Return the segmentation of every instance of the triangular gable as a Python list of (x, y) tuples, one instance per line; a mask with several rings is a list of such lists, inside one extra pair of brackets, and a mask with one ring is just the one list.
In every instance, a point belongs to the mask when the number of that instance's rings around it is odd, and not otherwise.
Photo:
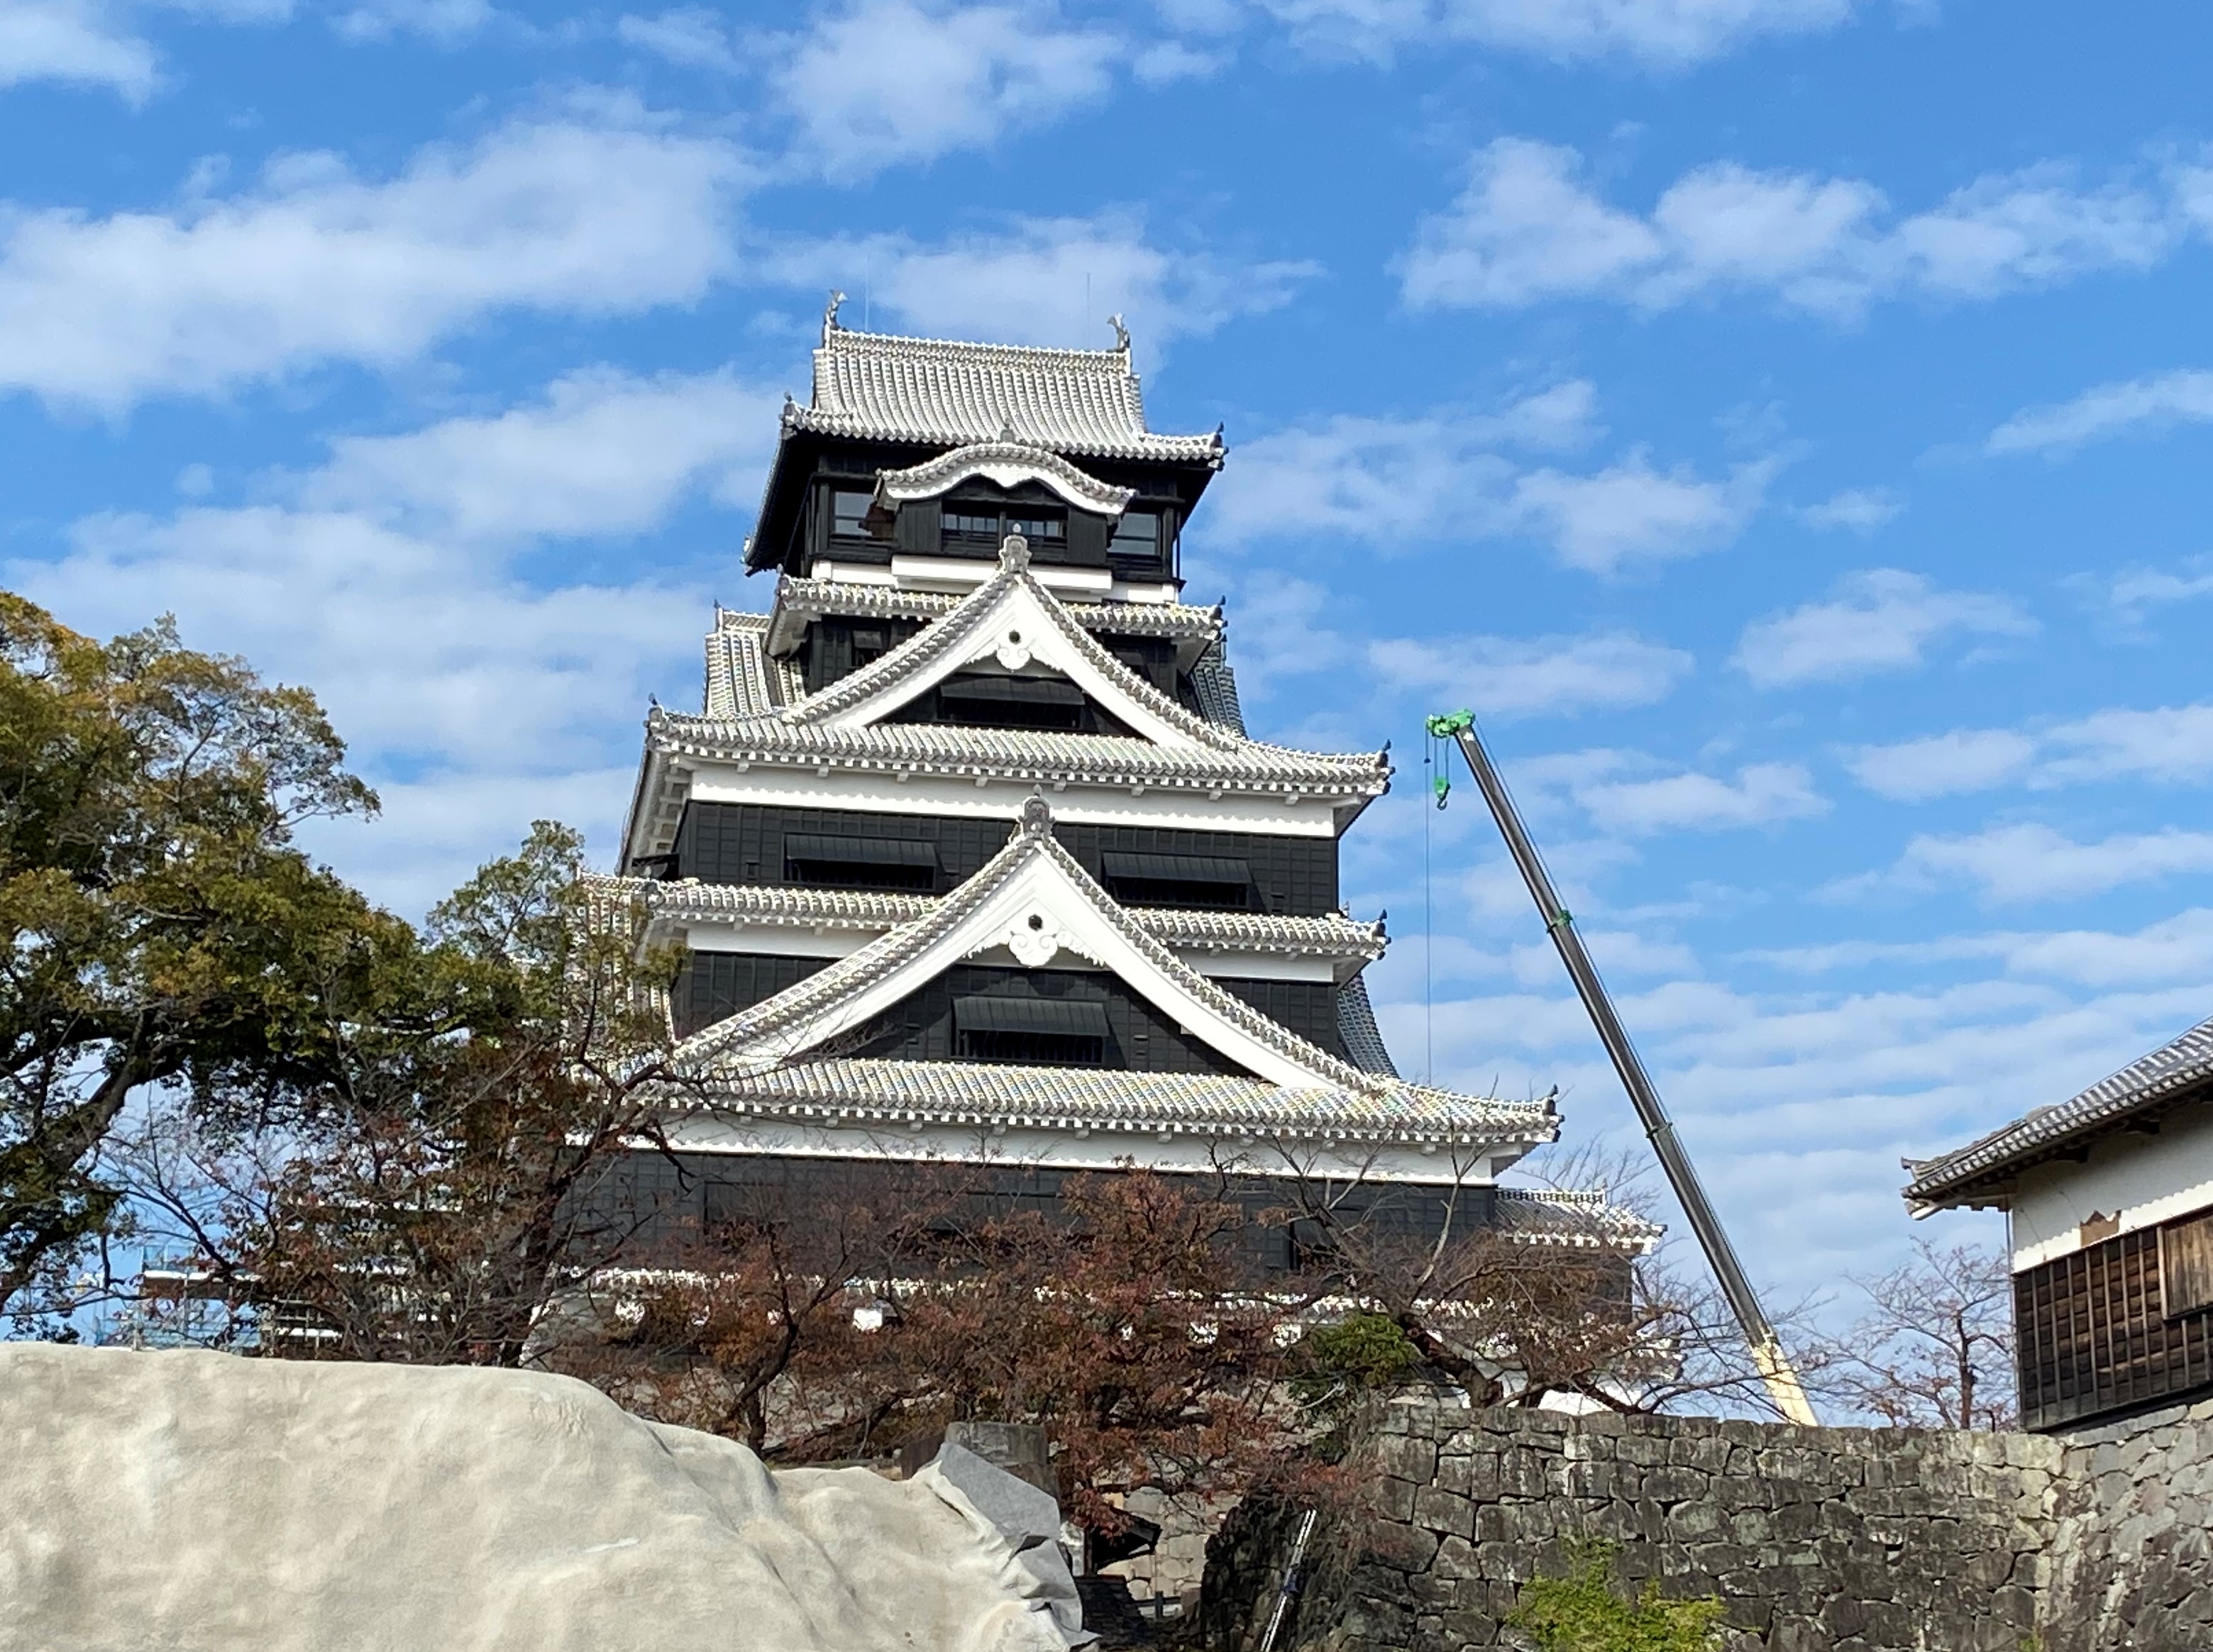
[(989, 661), (1011, 672), (1035, 664), (1061, 673), (1140, 738), (1170, 750), (1228, 751), (1247, 744), (1187, 710), (1136, 674), (1097, 641), (1028, 571), (1027, 550), (1019, 536), (1009, 536), (997, 572), (945, 616), (873, 662), (783, 712), (787, 721), (839, 731), (875, 725), (958, 671)]
[(892, 930), (866, 947), (778, 994), (686, 1040), (676, 1053), (680, 1066), (733, 1075), (774, 1067), (852, 1031), (967, 958), (1003, 946), (1025, 967), (1043, 967), (1064, 952), (1113, 973), (1190, 1035), (1247, 1072), (1287, 1089), (1322, 1087), (1381, 1096), (1397, 1088), (1305, 1041), (1189, 968), (1160, 942), (1137, 927), (1052, 835), (1050, 811), (1040, 796), (1026, 804), (1021, 828), (999, 855), (942, 900), (931, 914)]

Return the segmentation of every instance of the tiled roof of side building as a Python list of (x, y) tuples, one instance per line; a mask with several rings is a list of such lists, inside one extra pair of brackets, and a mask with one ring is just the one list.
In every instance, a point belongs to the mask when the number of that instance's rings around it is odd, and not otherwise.
[(1292, 1090), (1251, 1077), (846, 1057), (796, 1061), (751, 1073), (708, 1075), (700, 1105), (827, 1117), (854, 1124), (942, 1123), (1037, 1127), (1169, 1129), (1249, 1135), (1259, 1151), (1269, 1141), (1326, 1138), (1362, 1142), (1426, 1141), (1524, 1143), (1550, 1137), (1552, 1117), (1537, 1105), (1410, 1089), (1397, 1107), (1380, 1108), (1375, 1096), (1328, 1086)]
[(1603, 1248), (1648, 1251), (1661, 1236), (1665, 1229), (1633, 1211), (1611, 1202), (1605, 1191), (1498, 1187), (1493, 1218), (1499, 1230), (1513, 1238), (1532, 1242), (1579, 1248)]
[(2022, 1169), (2066, 1152), (2142, 1114), (2163, 1107), (2199, 1086), (2213, 1086), (2213, 1019), (2209, 1019), (2058, 1106), (2043, 1107), (1955, 1151), (1933, 1159), (1903, 1162), (1911, 1178), (1904, 1193), (1910, 1205), (1931, 1209), (1972, 1202)]
[(1126, 346), (1109, 350), (1044, 349), (897, 337), (850, 331), (836, 324), (834, 304), (814, 358), (812, 400), (807, 407), (788, 403), (783, 417), (789, 428), (864, 439), (956, 444), (997, 440), (1007, 435), (1064, 453), (1216, 465), (1223, 451), (1218, 434), (1178, 436), (1151, 432), (1146, 426), (1141, 388)]

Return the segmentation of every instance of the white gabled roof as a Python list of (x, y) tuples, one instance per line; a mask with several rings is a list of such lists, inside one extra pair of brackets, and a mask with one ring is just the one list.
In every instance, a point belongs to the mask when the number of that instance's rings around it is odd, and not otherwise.
[(962, 668), (993, 664), (1016, 673), (1035, 665), (1069, 678), (1143, 738), (1165, 749), (1204, 759), (1207, 755), (1235, 753), (1253, 744), (1184, 708), (1114, 658), (1030, 572), (1027, 545), (1020, 535), (1009, 535), (1003, 544), (998, 570), (948, 614), (875, 660), (787, 709), (783, 717), (791, 725), (843, 732), (871, 727)]
[(836, 324), (834, 300), (813, 361), (812, 400), (805, 408), (788, 401), (783, 416), (787, 428), (855, 438), (955, 445), (1013, 439), (1064, 453), (1219, 465), (1223, 449), (1219, 434), (1174, 436), (1147, 429), (1142, 393), (1125, 340), (1112, 351), (1046, 349), (897, 337), (850, 331)]
[[(819, 1066), (835, 1057), (837, 1042), (965, 959), (1004, 948), (1024, 967), (1042, 967), (1064, 951), (1113, 973), (1177, 1023), (1274, 1094), (1280, 1121), (1289, 1126), (1319, 1108), (1338, 1128), (1356, 1119), (1371, 1131), (1417, 1132), (1433, 1140), (1533, 1143), (1551, 1139), (1558, 1127), (1548, 1102), (1516, 1103), (1456, 1095), (1364, 1071), (1316, 1047), (1198, 974), (1108, 896), (1052, 835), (1050, 810), (1039, 796), (1026, 805), (1021, 829), (998, 855), (930, 910), (778, 994), (682, 1041), (675, 1062), (713, 1092), (752, 1093), (777, 1072)], [(1070, 1071), (1064, 1082), (1073, 1087), (1094, 1076)], [(889, 1063), (893, 1066), (936, 1069), (948, 1063)], [(1148, 1083), (1171, 1075), (1125, 1075)]]

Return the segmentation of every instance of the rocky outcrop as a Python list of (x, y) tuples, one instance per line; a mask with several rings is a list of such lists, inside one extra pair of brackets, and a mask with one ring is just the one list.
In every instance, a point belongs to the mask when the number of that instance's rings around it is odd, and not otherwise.
[(486, 1370), (252, 1360), (192, 1351), (149, 1353), (0, 1343), (0, 1649), (26, 1652), (1062, 1652), (1070, 1641), (1038, 1568), (953, 1481), (932, 1469), (900, 1482), (861, 1469), (769, 1472), (741, 1445), (633, 1418), (589, 1387), (563, 1377)]

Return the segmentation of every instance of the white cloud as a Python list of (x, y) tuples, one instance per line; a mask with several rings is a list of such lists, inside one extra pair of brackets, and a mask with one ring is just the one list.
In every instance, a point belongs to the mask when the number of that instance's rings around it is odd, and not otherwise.
[(333, 21), (341, 36), (356, 40), (381, 41), (399, 34), (418, 34), (442, 44), (454, 44), (476, 33), (501, 15), (486, 0), (357, 0), (338, 12)]
[(1106, 317), (1120, 313), (1136, 334), (1141, 357), (1177, 337), (1208, 334), (1234, 318), (1277, 309), (1318, 270), (1311, 264), (1287, 262), (1238, 263), (1210, 252), (1182, 252), (1154, 244), (1135, 215), (1111, 211), (1091, 218), (1034, 219), (1007, 232), (965, 234), (934, 245), (899, 235), (786, 242), (760, 260), (754, 271), (763, 279), (805, 288), (839, 287), (909, 326), (940, 336), (1094, 348), (1111, 342)]
[(1118, 35), (1064, 23), (1048, 5), (941, 6), (905, 0), (857, 0), (793, 41), (773, 78), (775, 94), (798, 128), (802, 147), (828, 175), (845, 180), (866, 177), (890, 165), (930, 161), (958, 149), (989, 147), (1009, 131), (1045, 125), (1106, 97), (1125, 46)]
[(1637, 835), (1675, 829), (1716, 830), (1771, 824), (1826, 813), (1830, 803), (1814, 790), (1808, 770), (1797, 764), (1770, 762), (1741, 767), (1733, 781), (1692, 772), (1649, 780), (1616, 781), (1576, 787), (1574, 796), (1602, 829)]
[(1660, 69), (1676, 69), (1704, 61), (1760, 36), (1812, 32), (1836, 26), (1850, 15), (1851, 0), (1261, 0), (1266, 9), (1289, 30), (1295, 43), (1322, 52), (1380, 60), (1402, 46), (1456, 39), (1564, 61), (1623, 58)]
[(2034, 635), (2038, 625), (2012, 599), (1991, 594), (1942, 591), (1923, 576), (1893, 568), (1855, 573), (1839, 582), (1833, 598), (1751, 623), (1742, 634), (1734, 662), (1761, 689), (1847, 679), (1875, 673), (1917, 668), (1934, 642), (1956, 634), (2017, 637)]
[(1275, 533), (1326, 534), (1387, 549), (1526, 537), (1544, 540), (1566, 565), (1609, 574), (1626, 563), (1695, 554), (1728, 543), (1756, 513), (1778, 465), (1771, 459), (1738, 465), (1724, 479), (1703, 478), (1684, 466), (1661, 471), (1641, 452), (1594, 472), (1533, 465), (1527, 455), (1585, 445), (1597, 434), (1594, 394), (1587, 381), (1572, 380), (1485, 412), (1446, 411), (1406, 420), (1342, 416), (1242, 443), (1209, 506), (1205, 531), (1222, 543), (1238, 544)]
[(2025, 777), (2036, 752), (2036, 742), (2015, 732), (1996, 730), (1968, 730), (1889, 745), (1862, 747), (1849, 756), (1846, 765), (1864, 787), (1883, 796), (1905, 802), (1992, 788)]
[(722, 374), (644, 378), (600, 368), (567, 375), (550, 386), (542, 401), (484, 417), (454, 419), (402, 435), (339, 438), (326, 466), (300, 481), (297, 496), (312, 509), (348, 509), (410, 524), (423, 532), (476, 540), (636, 533), (656, 525), (681, 495), (704, 485), (734, 504), (757, 477), (773, 445), (778, 397)]
[(8, 0), (0, 5), (0, 88), (43, 80), (111, 88), (136, 102), (151, 92), (156, 79), (156, 59), (152, 46), (122, 26), (113, 8), (94, 0)]
[(414, 357), (491, 311), (524, 307), (573, 315), (619, 314), (695, 298), (730, 264), (729, 212), (741, 165), (729, 146), (668, 133), (572, 124), (509, 125), (466, 150), (428, 148), (388, 182), (363, 181), (330, 154), (293, 155), (271, 163), (255, 188), (225, 198), (190, 198), (167, 213), (119, 213), (98, 219), (62, 209), (18, 211), (0, 222), (0, 386), (116, 411), (152, 394), (212, 392), (334, 361), (384, 367)]
[(1868, 535), (1895, 519), (1904, 510), (1904, 501), (1891, 489), (1881, 488), (1844, 489), (1823, 502), (1794, 510), (1792, 513), (1801, 523), (1818, 531), (1845, 529)]
[(2192, 783), (2213, 779), (2213, 702), (2144, 710), (2111, 708), (2052, 727), (2045, 734), (2048, 756), (2035, 777), (2039, 784), (2051, 786), (2119, 778), (2132, 778), (2166, 783)]
[(1832, 891), (1844, 896), (1885, 882), (1902, 889), (1963, 884), (1976, 887), (1986, 903), (2003, 904), (2098, 895), (2130, 883), (2213, 870), (2213, 834), (2171, 829), (2153, 834), (2116, 835), (2095, 842), (2077, 842), (2040, 823), (2000, 826), (1968, 836), (1919, 835), (1911, 840), (1893, 869), (1875, 880), (1850, 880)]
[(2213, 779), (2213, 702), (2172, 708), (2103, 709), (2084, 717), (2030, 730), (1964, 730), (1895, 744), (1859, 748), (1847, 756), (1847, 764), (1862, 783), (1884, 796), (1911, 801), (2018, 783), (2039, 789), (2100, 780), (2136, 780), (2158, 784), (2201, 784)]
[(616, 33), (619, 39), (679, 65), (727, 74), (738, 73), (744, 67), (733, 45), (729, 29), (719, 15), (705, 8), (694, 6), (674, 9), (652, 15), (626, 14), (617, 20)]
[(1848, 319), (1881, 298), (1966, 299), (2056, 283), (2092, 270), (2148, 267), (2167, 255), (2193, 228), (2173, 171), (2157, 190), (2131, 184), (2084, 189), (2063, 168), (2047, 166), (1978, 179), (1922, 214), (1893, 218), (1881, 193), (1868, 182), (1716, 163), (1687, 172), (1662, 191), (1646, 216), (1606, 203), (1585, 184), (1576, 150), (1525, 139), (1500, 138), (1475, 155), (1469, 185), (1449, 209), (1424, 218), (1399, 267), (1405, 301), (1417, 307), (1514, 307), (1557, 297), (1597, 297), (1657, 310), (1726, 290), (1765, 293), (1787, 307)]
[(1778, 465), (1773, 459), (1738, 465), (1726, 480), (1699, 479), (1686, 466), (1661, 473), (1641, 453), (1595, 474), (1576, 475), (1545, 468), (1518, 478), (1509, 508), (1509, 517), (1550, 540), (1563, 563), (1592, 572), (1612, 574), (1625, 562), (1671, 559), (1717, 548), (1734, 540), (1758, 510)]
[(569, 375), (529, 402), (497, 415), (449, 420), (402, 436), (340, 439), (323, 469), (258, 478), (262, 502), (231, 507), (196, 503), (166, 517), (101, 514), (76, 523), (58, 558), (0, 565), (4, 580), (88, 632), (117, 632), (170, 610), (192, 646), (245, 654), (268, 677), (313, 688), (387, 806), (373, 827), (334, 826), (314, 841), (381, 896), (418, 908), (547, 814), (586, 828), (603, 856), (625, 805), (648, 695), (692, 700), (710, 593), (661, 573), (664, 557), (642, 558), (642, 574), (589, 579), (546, 566), (546, 541), (584, 535), (637, 535), (663, 525), (686, 501), (750, 485), (774, 431), (772, 401), (723, 374), (643, 378), (602, 371)]
[(2200, 558), (2186, 564), (2182, 572), (2141, 567), (2125, 568), (2106, 581), (2078, 578), (2075, 583), (2090, 585), (2126, 629), (2142, 627), (2151, 610), (2213, 594), (2213, 559)]
[(1514, 638), (1480, 635), (1375, 640), (1366, 648), (1367, 666), (1375, 677), (1398, 689), (1423, 690), (1436, 697), (1436, 709), (1470, 704), (1486, 719), (1568, 714), (1594, 708), (1649, 704), (1664, 698), (1694, 669), (1694, 659), (1686, 652), (1646, 641), (1631, 632), (1608, 632), (1575, 636)]
[(2065, 452), (2097, 440), (2169, 428), (2178, 423), (2213, 422), (2213, 372), (2189, 369), (2096, 386), (2066, 403), (2024, 410), (1993, 430), (1984, 443), (1984, 452), (1993, 455)]

